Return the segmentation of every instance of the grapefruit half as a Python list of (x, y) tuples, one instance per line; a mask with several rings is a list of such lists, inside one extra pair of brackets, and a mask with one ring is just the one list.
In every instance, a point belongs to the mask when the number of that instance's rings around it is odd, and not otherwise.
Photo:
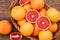
[(39, 12), (36, 10), (28, 10), (26, 14), (26, 20), (31, 23), (35, 23), (36, 20), (39, 16)]
[(51, 23), (50, 19), (48, 17), (44, 16), (41, 16), (37, 18), (36, 23), (37, 27), (41, 30), (46, 30), (50, 27)]
[(19, 0), (19, 4), (22, 6), (30, 2), (30, 0)]

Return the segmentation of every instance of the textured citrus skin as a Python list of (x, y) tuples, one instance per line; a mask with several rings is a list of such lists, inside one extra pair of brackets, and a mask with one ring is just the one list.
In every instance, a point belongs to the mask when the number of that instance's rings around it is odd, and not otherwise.
[(54, 8), (49, 8), (46, 13), (46, 16), (48, 16), (52, 22), (56, 22), (60, 21), (60, 15), (59, 11)]
[(39, 40), (52, 40), (53, 38), (53, 33), (52, 35), (51, 31), (47, 30), (43, 31), (40, 31), (38, 36)]
[(5, 35), (10, 33), (12, 29), (12, 25), (10, 24), (8, 20), (1, 20), (0, 23), (0, 33)]
[(37, 27), (36, 24), (33, 24), (34, 28), (34, 30), (32, 34), (32, 36), (38, 36), (38, 35), (40, 31)]
[(44, 7), (44, 0), (37, 0), (39, 1), (35, 0), (31, 0), (31, 6), (33, 9), (40, 10)]
[(43, 8), (43, 9), (40, 10), (39, 13), (41, 16), (45, 16), (46, 11), (47, 10)]
[(28, 4), (27, 4), (23, 6), (26, 10), (27, 11), (31, 9), (31, 7), (30, 3)]
[(21, 26), (20, 29), (21, 34), (25, 36), (30, 36), (32, 33), (34, 29), (33, 25), (30, 23), (27, 22)]
[(49, 29), (51, 32), (55, 33), (58, 29), (58, 24), (56, 23), (52, 23)]
[(12, 8), (11, 13), (12, 18), (16, 20), (20, 20), (24, 19), (26, 11), (23, 7), (19, 6), (16, 6)]
[(17, 25), (21, 26), (27, 21), (24, 19), (16, 22), (19, 24)]

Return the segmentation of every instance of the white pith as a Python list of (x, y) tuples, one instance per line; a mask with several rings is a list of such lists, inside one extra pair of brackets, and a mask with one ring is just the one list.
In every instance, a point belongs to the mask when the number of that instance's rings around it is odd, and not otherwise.
[[(46, 30), (51, 26), (51, 22), (49, 18), (46, 16), (42, 16), (38, 17), (36, 21), (36, 25), (39, 30)], [(37, 21), (40, 17), (44, 17), (48, 18), (49, 22), (50, 22), (49, 26), (45, 29), (42, 29), (38, 27)], [(44, 24), (44, 23), (43, 22), (43, 24)]]
[[(37, 10), (33, 9), (34, 10), (28, 10), (26, 14), (26, 17), (28, 13), (30, 11), (36, 11), (38, 14), (39, 16), (39, 12)], [(35, 23), (37, 22), (33, 22), (29, 21), (27, 17), (26, 18), (26, 20), (31, 23)]]
[(30, 1), (26, 1), (23, 5), (20, 3), (21, 1), (22, 0), (19, 1), (20, 5), (22, 6), (30, 2), (31, 0)]

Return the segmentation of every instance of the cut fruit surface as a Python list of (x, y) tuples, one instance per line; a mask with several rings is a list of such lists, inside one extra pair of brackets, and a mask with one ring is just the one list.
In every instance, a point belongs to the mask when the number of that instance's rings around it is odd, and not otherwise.
[(26, 14), (26, 19), (28, 22), (35, 23), (36, 20), (39, 16), (39, 12), (36, 10), (28, 10)]
[(36, 23), (37, 27), (41, 30), (46, 30), (50, 27), (51, 23), (50, 19), (49, 18), (45, 16), (40, 16), (42, 17), (37, 18)]
[(30, 0), (20, 0), (19, 3), (21, 6), (22, 6), (30, 2)]
[(14, 32), (10, 34), (10, 40), (21, 40), (22, 36), (19, 32)]

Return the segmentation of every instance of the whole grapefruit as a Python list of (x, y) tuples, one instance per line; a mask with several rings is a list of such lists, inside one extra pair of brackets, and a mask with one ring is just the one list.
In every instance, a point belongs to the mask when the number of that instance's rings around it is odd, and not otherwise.
[(16, 20), (20, 20), (24, 19), (26, 11), (23, 7), (19, 6), (16, 6), (12, 8), (11, 13), (12, 18)]
[(46, 16), (48, 16), (52, 22), (56, 22), (60, 21), (60, 14), (58, 10), (54, 8), (49, 8), (46, 13)]
[(26, 36), (30, 36), (32, 33), (34, 29), (33, 25), (31, 23), (27, 22), (25, 23), (20, 27), (20, 31), (22, 35)]
[(17, 21), (18, 25), (21, 26), (26, 22), (26, 19), (22, 19), (24, 20)]
[(51, 31), (47, 30), (43, 30), (45, 31), (40, 31), (38, 36), (39, 40), (52, 40), (53, 39), (53, 35)]
[(55, 33), (58, 29), (58, 24), (56, 23), (52, 23), (49, 29), (51, 32)]
[(41, 16), (45, 16), (46, 11), (47, 10), (43, 8), (43, 9), (40, 10), (39, 13)]
[(31, 0), (31, 8), (38, 10), (41, 10), (44, 6), (44, 0)]
[(38, 36), (38, 35), (40, 31), (37, 27), (36, 24), (33, 24), (34, 28), (34, 30), (32, 34), (32, 36)]
[(11, 23), (7, 20), (1, 20), (0, 23), (0, 33), (5, 35), (8, 34), (12, 31), (12, 27)]
[(27, 4), (23, 6), (26, 10), (27, 11), (31, 9), (31, 7), (30, 3), (28, 4)]

